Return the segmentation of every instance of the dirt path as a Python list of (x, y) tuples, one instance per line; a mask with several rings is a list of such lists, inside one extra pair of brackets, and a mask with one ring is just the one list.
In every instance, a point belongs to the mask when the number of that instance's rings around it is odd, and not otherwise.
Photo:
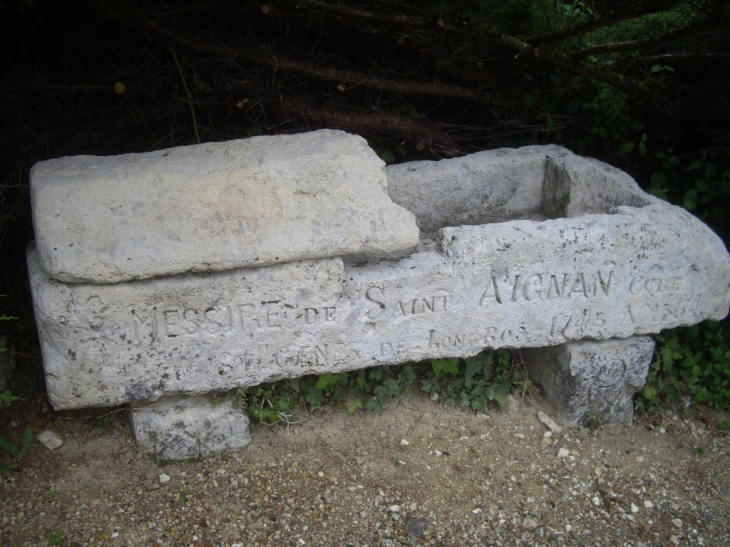
[[(64, 446), (52, 452), (36, 443), (24, 459), (22, 472), (3, 475), (1, 545), (117, 546), (247, 546), (550, 545), (615, 546), (730, 545), (730, 443), (728, 437), (715, 436), (699, 422), (672, 416), (660, 417), (665, 423), (569, 430), (548, 438), (533, 405), (514, 401), (510, 410), (483, 414), (437, 405), (421, 395), (403, 399), (382, 413), (349, 415), (343, 410), (328, 410), (312, 415), (300, 413), (290, 427), (258, 425), (252, 428), (254, 443), (242, 451), (198, 462), (158, 465), (151, 456), (138, 454), (124, 412), (109, 415), (107, 424), (94, 419), (55, 420), (52, 413), (45, 414), (46, 426), (64, 436)], [(10, 435), (20, 435), (23, 425), (15, 422), (8, 429)]]

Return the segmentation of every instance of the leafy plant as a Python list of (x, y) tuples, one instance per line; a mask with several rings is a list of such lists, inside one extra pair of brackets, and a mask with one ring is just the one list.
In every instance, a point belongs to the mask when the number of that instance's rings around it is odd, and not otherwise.
[(63, 540), (63, 534), (59, 532), (57, 532), (50, 536), (47, 536), (48, 542), (52, 545), (60, 545)]
[(10, 390), (6, 390), (0, 394), (0, 409), (5, 408), (9, 406), (15, 401), (19, 399), (19, 397), (13, 395)]
[(445, 405), (470, 406), (474, 411), (484, 411), (489, 403), (493, 401), (501, 408), (506, 407), (509, 393), (518, 386), (529, 387), (529, 381), (513, 362), (511, 354), (505, 350), (492, 351), (488, 350), (476, 356), (462, 359), (431, 360), (431, 371), (426, 371), (426, 376), (422, 381), (422, 390), (431, 395), (438, 394)]
[(727, 334), (723, 329), (723, 323), (709, 321), (702, 324), (687, 328), (669, 330), (656, 337), (658, 343), (655, 359), (650, 370), (647, 382), (636, 403), (637, 408), (656, 410), (664, 404), (678, 402), (688, 393), (694, 402), (703, 403), (715, 408), (730, 408), (730, 345)]
[(180, 503), (186, 503), (188, 500), (187, 495), (190, 491), (189, 486), (185, 485), (181, 487), (177, 487), (177, 490), (179, 494), (178, 501)]
[(274, 382), (230, 392), (227, 397), (234, 405), (244, 408), (253, 422), (278, 423), (290, 423), (294, 406), (299, 404), (315, 412), (325, 406), (344, 404), (349, 415), (361, 410), (368, 412), (380, 411), (388, 401), (401, 398), (413, 390), (417, 380), (421, 389), (430, 395), (439, 394), (445, 404), (467, 406), (476, 411), (484, 411), (491, 401), (502, 407), (506, 406), (509, 393), (516, 388), (527, 388), (531, 382), (524, 377), (524, 373), (508, 351), (501, 350), (496, 352), (488, 351), (470, 358), (436, 359), (417, 364), (407, 363), (395, 366), (385, 366), (340, 373), (329, 373)]
[(11, 445), (4, 436), (0, 435), (0, 447), (13, 458), (13, 463), (8, 463), (0, 465), (0, 472), (3, 472), (12, 469), (20, 470), (19, 462), (27, 452), (30, 447), (33, 440), (33, 434), (32, 430), (28, 425), (24, 432), (20, 448), (14, 445)]

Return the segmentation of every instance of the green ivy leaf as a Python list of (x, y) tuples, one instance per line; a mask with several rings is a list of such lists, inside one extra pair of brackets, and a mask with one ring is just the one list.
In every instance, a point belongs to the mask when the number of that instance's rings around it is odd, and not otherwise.
[(525, 94), (523, 97), (524, 104), (529, 108), (532, 108), (536, 106), (537, 102), (537, 98), (533, 95), (529, 94)]
[(628, 153), (634, 150), (635, 146), (635, 142), (628, 141), (623, 143), (619, 149), (619, 153), (624, 154)]
[(450, 359), (441, 359), (431, 360), (432, 369), (435, 375), (438, 376), (443, 372), (453, 374), (458, 374), (458, 366), (459, 358), (452, 358)]
[(347, 411), (350, 415), (354, 414), (357, 409), (362, 409), (363, 405), (361, 399), (357, 398), (352, 400), (348, 402), (347, 407)]

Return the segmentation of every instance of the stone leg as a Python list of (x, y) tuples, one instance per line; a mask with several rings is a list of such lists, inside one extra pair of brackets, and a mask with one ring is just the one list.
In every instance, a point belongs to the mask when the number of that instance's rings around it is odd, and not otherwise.
[(246, 413), (234, 408), (228, 400), (215, 404), (212, 394), (194, 397), (174, 396), (163, 398), (155, 402), (132, 404), (130, 416), (138, 447), (142, 451), (155, 454), (158, 459), (167, 460), (183, 460), (205, 457), (214, 453), (234, 451), (242, 449), (250, 443), (249, 420)]
[(530, 378), (544, 389), (547, 399), (559, 416), (571, 425), (585, 425), (589, 419), (595, 419), (602, 423), (614, 423), (631, 424), (633, 417), (633, 395), (643, 387), (652, 361), (655, 342), (647, 336), (633, 336), (625, 339), (611, 339), (604, 341), (577, 341), (551, 347), (522, 350)]

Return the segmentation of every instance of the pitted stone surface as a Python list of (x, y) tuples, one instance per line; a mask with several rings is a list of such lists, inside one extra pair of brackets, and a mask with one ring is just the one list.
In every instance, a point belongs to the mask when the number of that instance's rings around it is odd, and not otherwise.
[(291, 361), (286, 348), (303, 352), (308, 347), (314, 360), (315, 347), (328, 348), (328, 365), (352, 359), (339, 313), (345, 313), (340, 300), (343, 287), (343, 266), (340, 258), (297, 262), (261, 268), (242, 269), (212, 274), (193, 274), (114, 284), (67, 284), (50, 279), (41, 267), (36, 253), (32, 251), (29, 260), (49, 398), (55, 408), (79, 408), (91, 405), (113, 406), (127, 402), (151, 400), (170, 394), (200, 394), (260, 383), (278, 377), (296, 377), (308, 370), (325, 372), (329, 367), (323, 364), (306, 367)]
[(585, 425), (591, 418), (603, 423), (618, 423), (631, 424), (633, 417), (633, 395), (643, 387), (653, 357), (654, 341), (647, 336), (635, 336), (625, 339), (617, 339), (598, 342), (585, 340), (572, 342), (553, 347), (523, 350), (522, 355), (527, 365), (530, 378), (542, 385), (548, 400), (565, 421), (572, 425)]
[[(721, 240), (705, 225), (685, 211), (642, 193), (630, 177), (601, 163), (582, 159), (558, 147), (532, 147), (522, 151), (498, 151), (495, 170), (473, 162), (468, 172), (486, 171), (496, 181), (503, 171), (514, 198), (498, 215), (509, 218), (513, 209), (523, 217), (548, 220), (515, 220), (479, 226), (480, 218), (451, 217), (457, 201), (440, 203), (438, 196), (466, 180), (435, 169), (431, 178), (421, 161), (403, 171), (421, 173), (423, 202), (415, 206), (415, 195), (402, 199), (397, 171), (389, 170), (395, 201), (413, 208), (424, 231), (440, 228), (434, 240), (424, 238), (410, 255), (380, 258), (330, 258), (205, 274), (190, 274), (112, 284), (68, 284), (51, 279), (41, 265), (36, 251), (30, 249), (28, 263), (50, 399), (56, 409), (115, 405), (179, 394), (194, 395), (243, 387), (283, 378), (436, 358), (474, 355), (486, 347), (539, 348), (582, 339), (609, 340), (725, 317), (730, 305), (730, 258)], [(525, 172), (525, 188), (519, 187), (515, 164)], [(475, 225), (442, 226), (450, 217)]]
[(726, 316), (729, 304), (730, 261), (720, 239), (691, 215), (663, 203), (640, 208), (620, 208), (613, 214), (559, 219), (542, 222), (514, 221), (493, 225), (443, 229), (439, 249), (429, 247), (402, 259), (343, 266), (341, 259), (326, 259), (204, 275), (196, 274), (110, 285), (66, 284), (49, 279), (32, 251), (28, 258), (51, 403), (57, 408), (113, 405), (178, 393), (195, 394), (252, 385), (275, 379), (441, 357), (474, 355), (486, 347), (544, 347), (584, 338), (599, 340), (649, 333)]
[(359, 253), (396, 251), (416, 245), (419, 233), (411, 213), (392, 203), (387, 194), (384, 164), (362, 138), (337, 131), (323, 130), (292, 136), (258, 137), (242, 140), (182, 147), (148, 153), (106, 157), (84, 156), (67, 157), (37, 163), (31, 171), (31, 195), (37, 243), (43, 267), (51, 277), (62, 281), (108, 283), (188, 272), (205, 272)]
[(414, 213), (418, 224), (425, 235), (433, 236), (444, 226), (480, 225), (519, 219), (542, 220), (548, 218), (574, 217), (590, 213), (607, 213), (614, 207), (622, 205), (639, 207), (659, 202), (657, 198), (644, 193), (628, 174), (600, 161), (575, 155), (566, 149), (555, 145), (484, 151), (457, 158), (439, 161), (420, 161), (388, 166), (386, 172), (388, 179), (388, 192), (393, 201)]
[(145, 452), (152, 453), (160, 460), (184, 460), (194, 458), (205, 457), (211, 454), (239, 450), (251, 443), (251, 437), (248, 429), (249, 420), (245, 412), (235, 408), (228, 400), (214, 401), (212, 396), (207, 395), (196, 397), (168, 397), (152, 403), (134, 405), (130, 411), (130, 417), (139, 449)]

